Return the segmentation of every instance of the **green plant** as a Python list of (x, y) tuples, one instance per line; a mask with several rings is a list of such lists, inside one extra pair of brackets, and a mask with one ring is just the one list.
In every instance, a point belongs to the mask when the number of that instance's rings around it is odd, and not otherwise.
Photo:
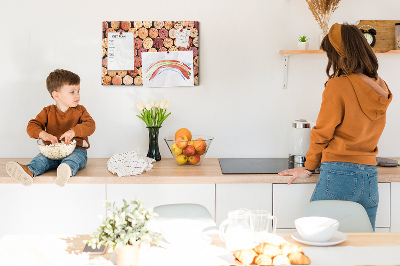
[(92, 234), (88, 244), (94, 248), (95, 246), (99, 247), (102, 245), (108, 245), (112, 250), (127, 245), (132, 245), (137, 242), (152, 243), (150, 244), (158, 245), (158, 241), (160, 237), (159, 233), (151, 232), (148, 228), (148, 222), (158, 215), (151, 209), (147, 209), (143, 207), (143, 203), (139, 201), (132, 201), (129, 203), (125, 200), (123, 200), (123, 204), (121, 208), (119, 208), (115, 205), (115, 201), (112, 205), (108, 202), (105, 202), (105, 206), (107, 210), (107, 216), (103, 218), (102, 223), (98, 229)]
[(164, 121), (171, 113), (166, 114), (166, 110), (168, 109), (170, 105), (170, 101), (163, 100), (160, 102), (155, 103), (153, 99), (148, 103), (144, 103), (140, 101), (138, 102), (136, 106), (142, 113), (140, 115), (136, 115), (145, 122), (147, 127), (160, 127), (161, 125)]
[(298, 39), (299, 42), (306, 42), (310, 39), (306, 36), (308, 35), (300, 35)]

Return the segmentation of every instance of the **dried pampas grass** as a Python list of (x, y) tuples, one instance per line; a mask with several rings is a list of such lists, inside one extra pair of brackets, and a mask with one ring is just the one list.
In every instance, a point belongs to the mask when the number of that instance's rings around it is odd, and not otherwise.
[(328, 23), (332, 14), (338, 7), (340, 0), (306, 0), (313, 15), (319, 26), (323, 31), (323, 32), (325, 36), (328, 32)]

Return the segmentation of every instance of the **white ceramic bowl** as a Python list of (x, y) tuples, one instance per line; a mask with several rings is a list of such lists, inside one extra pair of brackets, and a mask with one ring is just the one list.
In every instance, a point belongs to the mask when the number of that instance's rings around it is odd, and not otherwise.
[(338, 229), (339, 223), (337, 220), (326, 217), (322, 217), (312, 216), (310, 217), (303, 217), (295, 220), (295, 226), (298, 232), (303, 239), (307, 241), (314, 242), (318, 242), (320, 243), (325, 242), (332, 238)]
[(187, 219), (172, 219), (174, 220), (163, 221), (160, 227), (162, 235), (166, 241), (167, 241), (171, 244), (176, 245), (186, 245), (192, 243), (196, 243), (202, 240), (202, 232), (204, 228), (203, 224), (199, 221)]

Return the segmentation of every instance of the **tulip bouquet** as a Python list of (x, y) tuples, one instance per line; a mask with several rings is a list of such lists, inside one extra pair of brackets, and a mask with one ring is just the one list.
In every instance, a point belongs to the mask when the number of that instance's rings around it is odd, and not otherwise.
[(169, 109), (170, 103), (169, 101), (163, 100), (160, 102), (156, 102), (155, 104), (154, 100), (149, 101), (151, 102), (145, 103), (139, 101), (136, 106), (142, 113), (140, 115), (136, 115), (145, 122), (147, 127), (160, 127), (161, 125), (164, 121), (171, 113), (166, 114), (167, 109)]

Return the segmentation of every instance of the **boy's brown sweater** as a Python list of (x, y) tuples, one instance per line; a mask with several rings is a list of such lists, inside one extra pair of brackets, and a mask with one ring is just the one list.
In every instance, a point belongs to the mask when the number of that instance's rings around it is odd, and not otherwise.
[(38, 114), (36, 118), (29, 121), (27, 128), (28, 135), (32, 138), (38, 139), (40, 131), (45, 131), (50, 134), (55, 136), (58, 138), (70, 129), (74, 130), (75, 134), (76, 145), (77, 147), (86, 149), (90, 147), (88, 138), (95, 130), (95, 122), (87, 111), (85, 107), (81, 105), (70, 108), (64, 112), (60, 111), (54, 104), (46, 107)]
[(392, 94), (385, 83), (380, 79), (381, 82), (373, 85), (384, 87), (388, 92), (388, 98), (382, 97), (368, 84), (357, 74), (350, 74), (349, 76), (333, 78), (328, 81), (325, 88), (319, 114), (316, 122), (316, 126), (312, 129), (310, 139), (310, 146), (306, 158), (305, 167), (310, 170), (314, 170), (323, 162), (346, 162), (369, 165), (376, 165), (376, 156), (378, 152), (377, 144), (385, 126), (386, 120), (386, 111), (392, 99)]

